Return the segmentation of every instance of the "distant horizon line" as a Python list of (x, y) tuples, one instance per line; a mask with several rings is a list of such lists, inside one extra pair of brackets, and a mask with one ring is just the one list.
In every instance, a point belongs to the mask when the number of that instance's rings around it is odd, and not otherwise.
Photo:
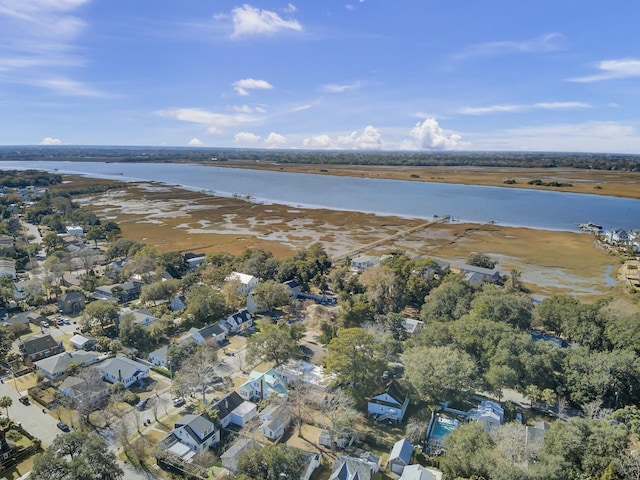
[(242, 151), (265, 152), (295, 152), (320, 154), (324, 153), (357, 154), (374, 154), (435, 155), (475, 155), (498, 154), (539, 155), (570, 155), (581, 156), (592, 155), (605, 156), (610, 155), (630, 157), (640, 156), (640, 153), (604, 152), (561, 151), (545, 150), (423, 150), (379, 150), (327, 149), (285, 148), (231, 147), (197, 146), (176, 146), (128, 145), (97, 145), (88, 144), (84, 145), (78, 144), (51, 145), (29, 144), (22, 145), (13, 144), (11, 145), (0, 145), (0, 150), (6, 150), (19, 148), (30, 149), (101, 149), (105, 150), (114, 149), (145, 150), (164, 150), (201, 151)]

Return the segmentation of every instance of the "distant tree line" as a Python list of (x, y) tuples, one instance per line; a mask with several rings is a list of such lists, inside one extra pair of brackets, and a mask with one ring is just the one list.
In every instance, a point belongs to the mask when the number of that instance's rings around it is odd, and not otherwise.
[(105, 147), (31, 146), (33, 147), (0, 147), (0, 160), (25, 161), (31, 160), (64, 161), (132, 162), (200, 162), (255, 161), (298, 164), (339, 165), (368, 165), (441, 166), (533, 167), (541, 168), (569, 167), (584, 169), (634, 171), (640, 171), (640, 156), (636, 155), (591, 153), (527, 152), (445, 152), (423, 151), (341, 151), (234, 149), (211, 148)]

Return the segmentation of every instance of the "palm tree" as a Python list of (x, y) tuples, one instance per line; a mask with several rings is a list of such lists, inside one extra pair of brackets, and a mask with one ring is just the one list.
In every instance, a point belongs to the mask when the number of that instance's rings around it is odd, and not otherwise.
[(7, 416), (8, 419), (9, 417), (8, 407), (12, 406), (13, 401), (10, 397), (5, 395), (5, 396), (0, 397), (0, 408), (6, 408)]

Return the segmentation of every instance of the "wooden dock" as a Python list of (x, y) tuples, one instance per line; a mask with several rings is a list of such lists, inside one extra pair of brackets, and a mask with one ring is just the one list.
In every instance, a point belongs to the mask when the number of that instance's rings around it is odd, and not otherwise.
[(421, 230), (428, 228), (436, 224), (448, 223), (451, 219), (451, 215), (445, 215), (443, 216), (439, 216), (434, 220), (383, 238), (340, 254), (331, 257), (331, 262), (335, 264), (336, 263), (344, 260), (347, 258), (356, 256), (385, 244), (394, 242)]

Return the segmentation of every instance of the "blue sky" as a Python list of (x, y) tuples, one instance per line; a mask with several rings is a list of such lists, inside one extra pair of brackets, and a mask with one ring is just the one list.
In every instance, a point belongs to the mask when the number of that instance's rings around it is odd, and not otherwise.
[(610, 4), (596, 1), (432, 0), (324, 0), (231, 2), (223, 0), (0, 0), (0, 145), (117, 145), (396, 150), (519, 150), (640, 153), (640, 46), (638, 28), (640, 1), (620, 0)]

